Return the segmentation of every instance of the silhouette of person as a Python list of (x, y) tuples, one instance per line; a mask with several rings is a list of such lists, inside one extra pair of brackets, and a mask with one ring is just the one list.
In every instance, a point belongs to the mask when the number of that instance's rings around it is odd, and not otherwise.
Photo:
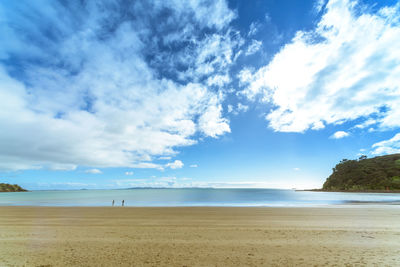
[(115, 202), (115, 201), (113, 199), (112, 204), (113, 207)]
[(124, 206), (125, 201), (123, 199), (122, 202), (122, 206)]

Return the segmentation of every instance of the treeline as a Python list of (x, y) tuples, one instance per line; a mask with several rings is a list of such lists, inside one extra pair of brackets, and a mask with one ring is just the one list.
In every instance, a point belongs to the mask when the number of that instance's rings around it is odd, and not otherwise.
[(357, 160), (350, 160), (344, 159), (333, 168), (333, 172), (327, 179), (323, 186), (323, 190), (328, 191), (358, 191), (381, 190), (400, 190), (400, 154), (391, 154), (393, 155), (380, 156), (368, 159), (366, 156), (362, 156)]
[(0, 192), (24, 192), (28, 190), (23, 189), (23, 188), (16, 184), (12, 185), (13, 184), (0, 183)]

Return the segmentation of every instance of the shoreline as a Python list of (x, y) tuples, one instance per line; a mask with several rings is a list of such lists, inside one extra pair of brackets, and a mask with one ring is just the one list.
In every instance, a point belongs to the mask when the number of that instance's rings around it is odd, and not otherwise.
[(295, 190), (297, 193), (297, 191), (300, 192), (304, 191), (307, 192), (329, 192), (348, 193), (387, 193), (400, 194), (400, 190), (366, 190), (362, 191), (344, 190), (337, 190), (333, 191), (331, 190), (313, 189), (306, 189), (304, 190)]
[(350, 205), (338, 207), (251, 207), (54, 207), (0, 206), (0, 266), (7, 266), (161, 266), (242, 266), (246, 265), (291, 266), (371, 265), (392, 266), (400, 261), (400, 230), (397, 225), (400, 220), (400, 207), (393, 205)]
[(19, 207), (24, 208), (109, 208), (142, 209), (152, 209), (154, 208), (159, 209), (188, 208), (186, 209), (195, 208), (225, 208), (229, 209), (242, 208), (247, 209), (245, 208), (276, 209), (297, 209), (330, 208), (342, 208), (354, 206), (360, 207), (363, 206), (370, 207), (393, 206), (400, 206), (400, 201), (353, 201), (351, 200), (344, 203), (326, 204), (292, 205), (236, 205), (238, 206), (220, 205), (211, 206), (203, 205), (192, 205), (150, 206), (138, 206), (130, 205), (120, 206), (100, 205), (92, 206), (54, 205), (0, 205), (0, 209), (8, 207), (19, 208)]

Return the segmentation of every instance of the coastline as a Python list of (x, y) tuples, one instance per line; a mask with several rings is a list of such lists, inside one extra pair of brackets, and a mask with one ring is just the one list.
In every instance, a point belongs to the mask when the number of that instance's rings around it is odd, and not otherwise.
[(400, 193), (400, 190), (362, 190), (364, 191), (358, 190), (331, 190), (315, 189), (311, 189), (297, 190), (297, 189), (294, 191), (303, 192), (301, 191), (310, 192), (329, 192), (348, 193), (391, 193), (396, 194)]
[(4, 206), (0, 207), (0, 257), (0, 266), (129, 266), (133, 265), (150, 266), (212, 266), (216, 265), (227, 266), (250, 265), (286, 266), (297, 265), (301, 266), (358, 265), (394, 265), (400, 261), (400, 230), (397, 225), (400, 220), (400, 207), (391, 205), (351, 205), (339, 207), (331, 206), (327, 208), (308, 207), (298, 208), (284, 207), (145, 207), (54, 207)]
[(112, 201), (117, 206), (121, 206), (123, 199), (125, 206), (148, 207), (175, 207), (180, 206), (195, 207), (199, 206), (218, 207), (225, 207), (229, 206), (244, 207), (252, 206), (259, 207), (314, 207), (332, 205), (347, 205), (353, 202), (360, 204), (369, 204), (373, 203), (386, 205), (392, 202), (400, 202), (400, 194), (381, 194), (371, 193), (368, 195), (364, 195), (356, 193), (349, 193), (345, 194), (329, 192), (321, 193), (313, 191), (302, 191), (271, 189), (204, 189), (200, 190), (188, 189), (151, 189), (143, 190), (131, 189), (129, 190), (75, 190), (53, 191), (36, 191), (20, 193), (10, 193), (0, 194), (0, 206), (22, 206), (27, 205), (31, 206), (76, 207), (95, 207), (97, 206), (108, 207), (112, 206)]

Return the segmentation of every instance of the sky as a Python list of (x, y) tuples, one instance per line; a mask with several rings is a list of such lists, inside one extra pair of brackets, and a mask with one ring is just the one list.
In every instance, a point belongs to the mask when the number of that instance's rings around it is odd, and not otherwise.
[(95, 188), (168, 187), (320, 188), (340, 159), (355, 159), (363, 155), (370, 157), (400, 152), (400, 11), (400, 1), (346, 0), (324, 0), (306, 1), (278, 0), (231, 1), (219, 0), (136, 0), (71, 1), (57, 0), (24, 1), (4, 0), (0, 2), (0, 182), (18, 184), (30, 190)]

